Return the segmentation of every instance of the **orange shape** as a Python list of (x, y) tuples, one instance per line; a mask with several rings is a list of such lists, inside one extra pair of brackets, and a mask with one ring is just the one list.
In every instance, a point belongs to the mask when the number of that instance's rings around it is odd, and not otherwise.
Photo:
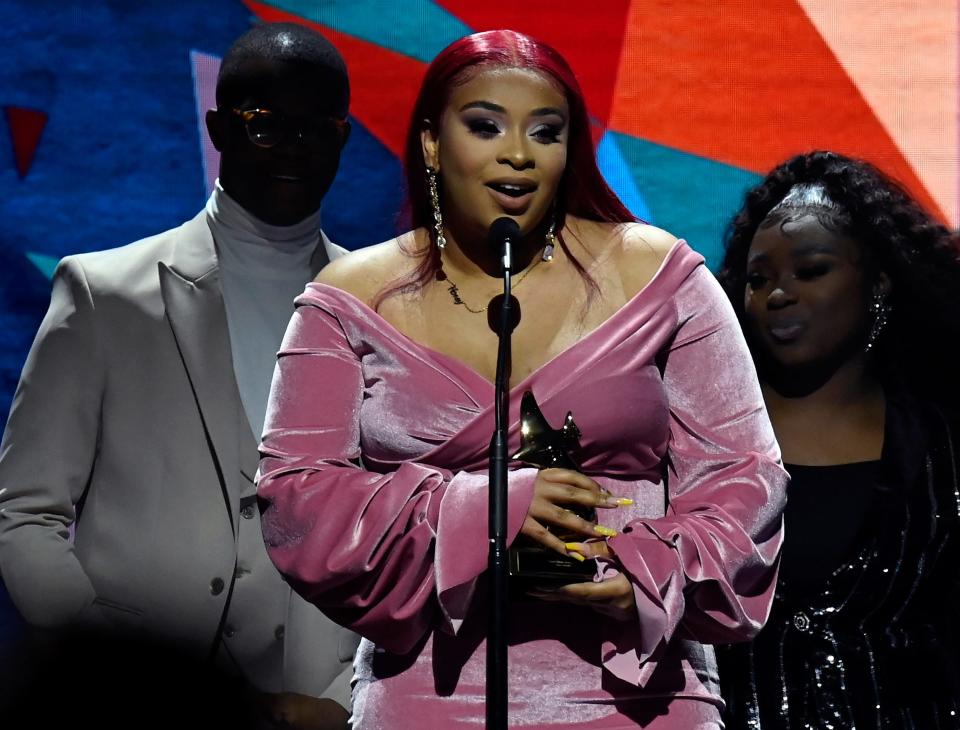
[(932, 212), (943, 218), (943, 213), (803, 10), (792, 0), (769, 0), (764, 3), (704, 0), (676, 3), (663, 0), (633, 0), (609, 128), (762, 174), (791, 155), (818, 147), (870, 159), (905, 184)]
[(956, 0), (886, 0), (882, 4), (872, 0), (848, 0), (840, 4), (833, 0), (798, 0), (800, 4), (897, 144), (928, 190), (955, 225), (960, 221), (960, 181), (957, 176), (960, 135), (958, 124), (958, 45)]

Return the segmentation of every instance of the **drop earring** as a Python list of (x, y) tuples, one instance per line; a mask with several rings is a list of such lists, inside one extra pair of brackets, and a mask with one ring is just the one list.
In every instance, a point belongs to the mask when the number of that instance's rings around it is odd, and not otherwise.
[(870, 306), (870, 310), (874, 316), (874, 320), (870, 330), (864, 352), (868, 353), (872, 351), (888, 321), (888, 317), (893, 307), (887, 302), (887, 294), (879, 290), (874, 296)]
[(555, 249), (558, 243), (557, 237), (555, 231), (556, 220), (551, 211), (551, 221), (545, 236), (545, 245), (540, 259), (545, 262), (550, 262), (553, 258)]
[(428, 190), (434, 223), (435, 241), (438, 248), (443, 249), (446, 245), (446, 241), (443, 231), (443, 224), (440, 206), (437, 179), (437, 172), (432, 166), (426, 166), (426, 173)]

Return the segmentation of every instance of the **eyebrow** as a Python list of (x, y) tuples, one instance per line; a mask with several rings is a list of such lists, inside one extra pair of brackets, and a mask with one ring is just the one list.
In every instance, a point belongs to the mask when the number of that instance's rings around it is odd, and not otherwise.
[(469, 109), (476, 108), (486, 109), (486, 110), (500, 113), (504, 113), (506, 112), (505, 108), (487, 101), (473, 101), (461, 106), (460, 111), (464, 111)]
[(538, 117), (542, 116), (555, 115), (560, 117), (566, 120), (566, 116), (560, 108), (552, 107), (542, 107), (532, 111), (530, 116), (534, 116)]
[[(461, 112), (469, 109), (478, 108), (483, 109), (497, 113), (506, 114), (506, 108), (488, 101), (477, 100), (463, 105), (460, 109)], [(566, 116), (560, 108), (554, 107), (543, 107), (532, 110), (529, 116), (536, 117), (554, 115), (559, 116), (566, 121)]]
[[(805, 256), (820, 254), (835, 256), (840, 256), (841, 254), (833, 248), (827, 245), (813, 243), (815, 244), (802, 244), (792, 250), (791, 254), (794, 259), (801, 258)], [(770, 256), (765, 253), (758, 253), (747, 256), (747, 264), (756, 263), (765, 263), (770, 260)]]
[(797, 246), (792, 252), (793, 258), (817, 254), (823, 254), (836, 256), (840, 253), (832, 246), (816, 243), (805, 243)]

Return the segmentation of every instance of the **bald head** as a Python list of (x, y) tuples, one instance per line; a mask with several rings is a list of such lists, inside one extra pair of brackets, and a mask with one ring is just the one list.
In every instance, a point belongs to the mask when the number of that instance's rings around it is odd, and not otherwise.
[(349, 108), (350, 92), (346, 64), (337, 49), (322, 35), (302, 25), (290, 23), (270, 23), (255, 26), (237, 39), (228, 50), (222, 61), (217, 81), (216, 94), (217, 106), (223, 108), (233, 106), (271, 80), (277, 69), (283, 69), (284, 76), (297, 78), (302, 85), (309, 86), (323, 98), (329, 114), (338, 118), (346, 118)]
[(322, 35), (299, 24), (266, 24), (253, 27), (230, 47), (221, 65), (216, 88), (217, 109), (207, 112), (206, 121), (211, 140), (220, 154), (220, 182), (226, 192), (251, 213), (271, 225), (292, 225), (318, 210), (335, 176), (342, 149), (348, 137), (349, 86), (345, 63), (337, 50)]

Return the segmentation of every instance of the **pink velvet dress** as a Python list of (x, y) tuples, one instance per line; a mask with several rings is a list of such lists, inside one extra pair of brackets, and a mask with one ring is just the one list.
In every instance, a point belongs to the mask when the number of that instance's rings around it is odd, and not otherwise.
[[(557, 425), (571, 409), (582, 432), (582, 469), (615, 495), (631, 497), (633, 506), (601, 511), (603, 522), (622, 533), (607, 541), (617, 560), (600, 563), (597, 579), (625, 572), (635, 588), (636, 620), (622, 623), (582, 607), (515, 597), (510, 606), (510, 726), (528, 728), (719, 728), (719, 697), (711, 643), (750, 639), (765, 622), (774, 592), (786, 479), (747, 349), (729, 304), (699, 255), (679, 241), (648, 285), (599, 327), (511, 389), (511, 448), (519, 447), (517, 412), (521, 393), (532, 388), (548, 421)], [(298, 591), (332, 618), (364, 635), (355, 664), (354, 727), (375, 730), (480, 727), (484, 721), (487, 529), (487, 453), (492, 424), (493, 384), (466, 365), (412, 341), (356, 298), (330, 286), (311, 284), (300, 298), (280, 353), (264, 434), (259, 492), (268, 505), (262, 522), (270, 557)], [(536, 470), (518, 465), (509, 474), (509, 539), (516, 537), (531, 501)]]

